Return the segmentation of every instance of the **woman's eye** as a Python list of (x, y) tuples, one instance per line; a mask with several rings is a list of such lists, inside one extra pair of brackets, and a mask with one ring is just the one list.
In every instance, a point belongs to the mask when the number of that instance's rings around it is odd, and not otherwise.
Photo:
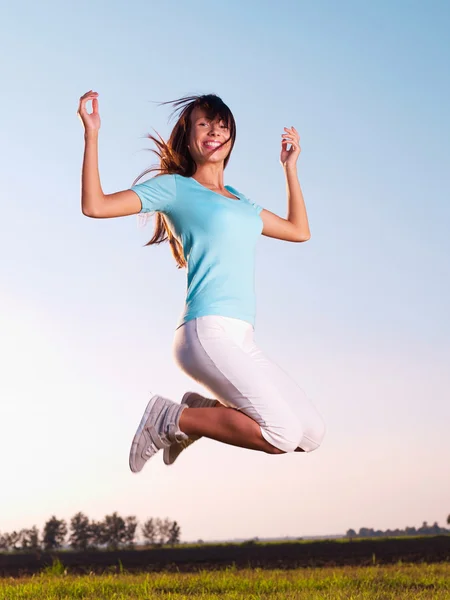
[[(199, 126), (204, 126), (202, 125), (210, 126), (210, 124), (211, 123), (203, 121), (205, 122), (199, 122)], [(220, 127), (225, 129), (229, 129), (227, 125), (223, 124), (221, 124)]]

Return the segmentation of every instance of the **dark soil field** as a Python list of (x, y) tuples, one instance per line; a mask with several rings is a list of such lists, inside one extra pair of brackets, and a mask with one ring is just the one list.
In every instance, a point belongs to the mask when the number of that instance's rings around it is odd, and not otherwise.
[(71, 551), (0, 554), (0, 577), (19, 577), (38, 573), (50, 567), (57, 558), (70, 574), (96, 573), (169, 571), (188, 572), (223, 569), (231, 566), (239, 568), (284, 569), (293, 569), (301, 567), (321, 567), (385, 565), (399, 563), (437, 563), (450, 561), (450, 536), (434, 536), (376, 539), (305, 541), (282, 543), (267, 543), (249, 542), (240, 544), (192, 545), (182, 545), (172, 548), (137, 549), (133, 550), (76, 552)]

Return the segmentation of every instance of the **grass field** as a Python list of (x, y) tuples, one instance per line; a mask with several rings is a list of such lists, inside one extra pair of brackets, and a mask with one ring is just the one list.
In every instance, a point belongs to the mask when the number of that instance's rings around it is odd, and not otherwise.
[(344, 600), (374, 599), (379, 600), (422, 599), (439, 600), (450, 599), (450, 563), (435, 564), (378, 566), (366, 567), (310, 568), (291, 570), (239, 570), (234, 568), (218, 571), (205, 571), (198, 573), (159, 573), (135, 575), (123, 573), (119, 574), (74, 576), (69, 574), (53, 574), (51, 568), (45, 573), (22, 579), (0, 579), (0, 600), (7, 600), (103, 600), (154, 599), (177, 600), (191, 599), (218, 600)]

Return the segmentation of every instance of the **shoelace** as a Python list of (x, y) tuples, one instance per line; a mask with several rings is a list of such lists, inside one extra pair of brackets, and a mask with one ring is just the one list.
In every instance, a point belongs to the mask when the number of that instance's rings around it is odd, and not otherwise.
[[(175, 425), (169, 425), (167, 431), (163, 433), (159, 433), (159, 437), (164, 447), (165, 446), (169, 446), (175, 443), (187, 443), (188, 446), (191, 442), (189, 438), (185, 439), (178, 439), (181, 434), (181, 436), (185, 435), (180, 432), (179, 432), (178, 436), (175, 432)], [(147, 447), (144, 452), (145, 455), (148, 459), (160, 449), (153, 441)], [(149, 432), (151, 436), (151, 432), (149, 431)]]
[[(160, 448), (152, 441), (151, 441), (148, 447), (145, 449), (144, 454), (149, 458), (154, 454), (158, 452)], [(166, 433), (160, 433), (159, 436), (163, 445), (170, 445), (171, 443), (168, 438)]]

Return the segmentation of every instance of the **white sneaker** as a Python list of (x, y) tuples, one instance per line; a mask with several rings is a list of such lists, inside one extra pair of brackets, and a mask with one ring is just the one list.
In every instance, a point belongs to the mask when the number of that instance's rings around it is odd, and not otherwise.
[(179, 422), (182, 411), (187, 408), (187, 404), (182, 405), (157, 395), (150, 399), (135, 435), (131, 446), (129, 458), (129, 463), (131, 471), (135, 473), (140, 472), (147, 461), (162, 448), (167, 448), (175, 442), (179, 442), (189, 438), (179, 428)]
[[(187, 438), (173, 443), (169, 446), (164, 448), (163, 460), (166, 465), (170, 465), (174, 463), (180, 453), (194, 442), (201, 438), (201, 436), (188, 436)], [(206, 398), (201, 395), (194, 392), (187, 392), (183, 397), (181, 404), (191, 408), (199, 408), (214, 407), (218, 401)]]

